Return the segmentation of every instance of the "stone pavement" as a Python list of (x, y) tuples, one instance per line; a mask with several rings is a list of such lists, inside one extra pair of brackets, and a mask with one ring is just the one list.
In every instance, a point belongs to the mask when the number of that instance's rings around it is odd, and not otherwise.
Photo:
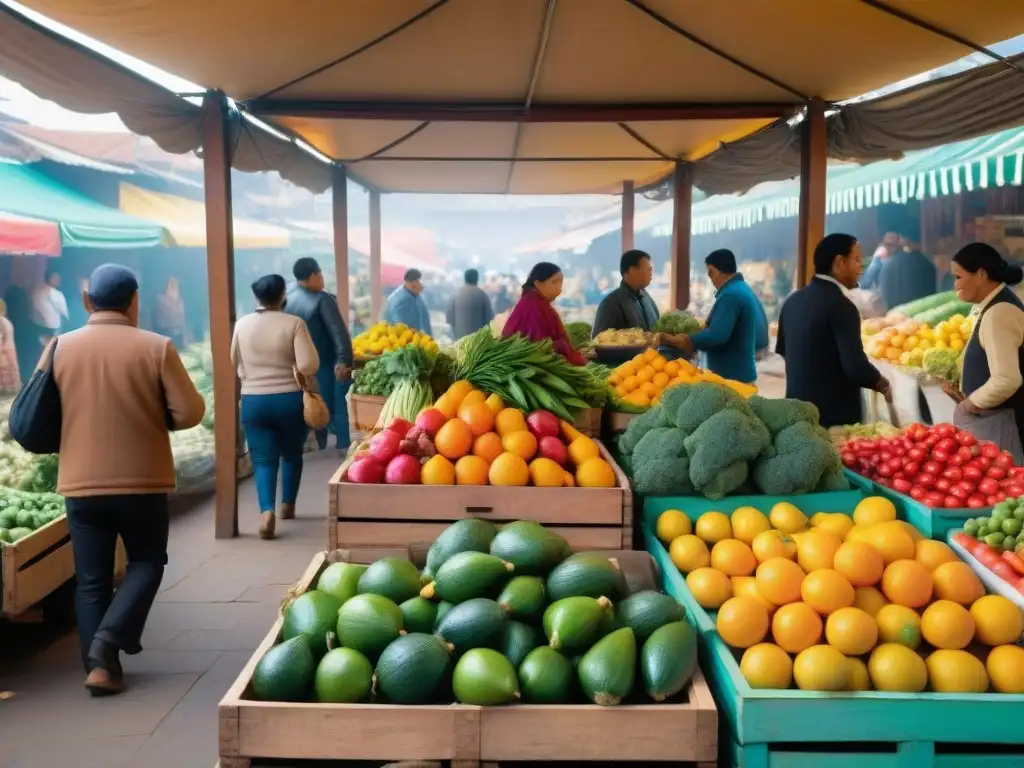
[(0, 626), (0, 633), (9, 633), (0, 644), (0, 691), (14, 694), (0, 701), (0, 768), (213, 768), (217, 761), (217, 704), (270, 627), (287, 589), (299, 579), (315, 552), (326, 548), (327, 481), (342, 460), (336, 451), (307, 455), (296, 521), (278, 522), (278, 539), (267, 543), (256, 538), (257, 508), (252, 480), (242, 483), (239, 502), (241, 538), (215, 541), (211, 499), (175, 516), (171, 523), (169, 564), (143, 639), (144, 653), (123, 659), (129, 692), (109, 699), (90, 699), (82, 685), (84, 678), (73, 632), (59, 632), (26, 626)]

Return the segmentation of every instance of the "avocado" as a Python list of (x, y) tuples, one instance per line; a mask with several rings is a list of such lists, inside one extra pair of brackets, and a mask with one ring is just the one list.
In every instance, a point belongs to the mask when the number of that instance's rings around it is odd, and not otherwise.
[(441, 565), (431, 583), (423, 587), (419, 594), (424, 598), (439, 598), (455, 604), (461, 603), (473, 598), (491, 595), (509, 576), (514, 566), (492, 555), (476, 552), (462, 552), (454, 555)]
[(0, 527), (0, 542), (7, 543), (12, 543), (12, 538), (9, 529)]
[(524, 701), (536, 704), (555, 704), (570, 701), (573, 691), (575, 672), (573, 663), (559, 652), (547, 646), (541, 646), (531, 650), (518, 668), (518, 676)]
[(423, 576), (425, 584), (431, 581), (441, 565), (455, 554), (469, 551), (487, 553), (491, 543), (497, 532), (496, 526), (491, 522), (477, 518), (467, 518), (454, 523), (441, 532), (428, 551)]
[(544, 643), (544, 638), (539, 629), (517, 621), (509, 620), (507, 625), (501, 651), (516, 669), (531, 651)]
[(697, 665), (697, 638), (695, 630), (687, 623), (682, 620), (664, 625), (653, 632), (643, 645), (640, 654), (640, 666), (646, 692), (655, 701), (662, 701), (680, 692), (692, 678)]
[(656, 629), (670, 623), (682, 621), (684, 617), (684, 608), (673, 597), (651, 590), (647, 590), (636, 593), (617, 603), (615, 612), (621, 626), (628, 626), (633, 630), (638, 642), (643, 643)]
[(431, 634), (411, 633), (392, 641), (380, 655), (375, 674), (375, 690), (390, 702), (398, 704), (420, 704), (435, 701), (449, 671), (451, 648), (440, 638)]
[(403, 615), (399, 607), (386, 597), (374, 594), (356, 595), (343, 605), (338, 615), (337, 624), (337, 635), (342, 645), (360, 652), (373, 662), (385, 648), (403, 632)]
[(340, 562), (331, 564), (321, 573), (316, 586), (317, 590), (333, 596), (342, 604), (358, 593), (358, 583), (363, 573), (367, 570), (367, 565)]
[(606, 597), (595, 598), (580, 596), (563, 599), (551, 604), (544, 613), (543, 618), (544, 631), (552, 648), (570, 653), (587, 647), (598, 637), (600, 628), (605, 615), (613, 606)]
[(310, 648), (309, 639), (303, 635), (298, 635), (271, 648), (259, 661), (253, 674), (252, 683), (253, 696), (258, 700), (267, 701), (304, 701), (308, 696), (316, 665), (316, 661)]
[(514, 565), (516, 574), (545, 576), (553, 568), (569, 556), (571, 552), (569, 544), (563, 537), (548, 530), (538, 523), (525, 520), (514, 522), (504, 526), (496, 535), (490, 545), (490, 553)]
[(436, 621), (439, 604), (421, 597), (416, 597), (403, 602), (399, 607), (403, 616), (404, 627), (408, 633), (431, 633)]
[(505, 586), (497, 598), (499, 605), (508, 613), (511, 618), (529, 622), (536, 621), (542, 614), (547, 603), (544, 580), (537, 576), (514, 576)]
[(391, 600), (397, 605), (419, 594), (421, 586), (419, 573), (416, 568), (410, 561), (397, 557), (387, 557), (372, 563), (360, 577), (358, 581), (358, 593), (381, 595)]
[(9, 534), (11, 543), (14, 543), (32, 534), (33, 529), (19, 526), (10, 529)]
[(507, 704), (520, 698), (519, 685), (515, 669), (506, 657), (494, 650), (486, 648), (475, 648), (466, 652), (456, 665), (453, 674), (453, 688), (456, 700), (464, 704), (482, 706), (491, 706)]
[(616, 560), (594, 553), (579, 553), (571, 556), (555, 567), (547, 577), (546, 588), (548, 599), (552, 602), (568, 597), (581, 596), (596, 598), (603, 595), (613, 599), (625, 593), (625, 580)]
[(437, 610), (433, 630), (436, 631), (442, 620), (448, 612), (453, 606), (453, 604), (443, 600), (441, 600), (437, 605)]
[(334, 648), (326, 653), (317, 667), (314, 677), (314, 690), (317, 702), (328, 703), (355, 703), (365, 700), (371, 690), (373, 671), (370, 662), (358, 651), (347, 648)]
[(616, 706), (631, 693), (635, 682), (635, 670), (637, 662), (637, 650), (635, 637), (630, 627), (624, 627), (599, 640), (580, 660), (577, 670), (580, 683), (584, 693), (591, 701), (602, 706)]
[(438, 625), (435, 633), (453, 645), (459, 654), (474, 648), (487, 647), (496, 648), (503, 642), (507, 619), (506, 614), (495, 601), (484, 598), (475, 598), (454, 606), (448, 611)]
[(287, 640), (303, 634), (310, 640), (310, 649), (316, 659), (320, 659), (327, 651), (327, 634), (335, 629), (338, 619), (338, 611), (341, 606), (337, 599), (327, 594), (313, 590), (298, 596), (284, 609), (284, 620), (282, 628), (282, 637)]

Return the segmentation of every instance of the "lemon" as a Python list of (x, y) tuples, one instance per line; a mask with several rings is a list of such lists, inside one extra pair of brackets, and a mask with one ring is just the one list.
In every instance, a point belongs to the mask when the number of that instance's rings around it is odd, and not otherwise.
[(791, 534), (806, 530), (808, 521), (807, 517), (795, 506), (788, 502), (780, 502), (773, 506), (769, 516), (769, 520), (774, 528), (785, 533)]
[(925, 641), (939, 649), (947, 649), (956, 650), (965, 648), (971, 641), (975, 633), (975, 622), (968, 610), (957, 603), (947, 600), (939, 600), (926, 607), (921, 617), (921, 633)]
[(824, 645), (814, 645), (800, 652), (796, 657), (793, 667), (793, 676), (798, 687), (803, 690), (828, 691), (841, 691), (848, 688), (852, 669), (844, 655), (832, 646)]
[(887, 692), (904, 692), (917, 693), (923, 691), (928, 683), (928, 669), (924, 660), (913, 650), (899, 643), (883, 643), (875, 648), (869, 659), (868, 670), (875, 689)]
[(850, 516), (840, 513), (831, 513), (824, 516), (817, 525), (818, 529), (832, 534), (844, 540), (848, 533), (854, 526), (854, 521)]
[(986, 662), (986, 668), (994, 689), (1001, 693), (1007, 693), (1024, 694), (1024, 649), (1019, 646), (1007, 644), (993, 648), (988, 655)]
[(932, 690), (939, 693), (985, 693), (989, 686), (989, 678), (984, 664), (972, 654), (964, 650), (940, 649), (931, 653), (926, 660), (926, 665)]
[(771, 524), (768, 518), (756, 508), (745, 506), (734, 511), (731, 516), (731, 525), (734, 538), (750, 546), (758, 535), (771, 529)]
[(854, 510), (853, 519), (856, 524), (869, 526), (884, 522), (896, 520), (896, 510), (892, 502), (883, 497), (875, 496), (862, 499)]
[(752, 576), (733, 576), (731, 580), (733, 595), (751, 597), (761, 603), (771, 617), (778, 607), (766, 598), (758, 589), (756, 577)]
[(881, 609), (890, 603), (881, 592), (876, 587), (870, 586), (868, 587), (856, 587), (853, 607), (860, 609), (875, 618)]
[(796, 560), (797, 546), (795, 541), (781, 531), (773, 530), (768, 530), (757, 535), (752, 544), (752, 550), (759, 563), (776, 557), (780, 557), (791, 560)]
[(866, 691), (871, 689), (871, 682), (867, 666), (860, 658), (848, 658), (847, 662), (850, 668), (850, 676), (848, 685), (846, 690), (851, 691)]
[(714, 610), (718, 608), (733, 596), (732, 584), (728, 576), (714, 568), (706, 567), (700, 567), (689, 573), (686, 579), (687, 586), (699, 604), (705, 609)]
[(976, 600), (969, 610), (975, 624), (975, 640), (993, 646), (1015, 643), (1024, 631), (1024, 616), (1014, 603), (1001, 595), (987, 595)]
[(710, 511), (701, 515), (696, 522), (695, 534), (703, 541), (713, 544), (732, 537), (732, 530), (730, 520), (725, 514), (715, 511)]
[(673, 509), (669, 509), (664, 512), (658, 517), (656, 525), (656, 533), (658, 538), (665, 543), (669, 543), (680, 536), (692, 533), (692, 525), (690, 519), (683, 512)]
[(785, 689), (790, 687), (792, 680), (793, 663), (788, 654), (776, 645), (769, 643), (759, 643), (745, 650), (740, 662), (740, 670), (749, 685), (756, 689)]
[(890, 604), (884, 606), (876, 613), (875, 618), (879, 631), (879, 640), (884, 643), (891, 644), (901, 644), (910, 649), (915, 649), (921, 644), (921, 621), (917, 613), (913, 609), (900, 605)]
[(825, 628), (826, 641), (846, 656), (857, 656), (867, 653), (873, 649), (877, 642), (878, 636), (878, 628), (874, 619), (867, 613), (857, 608), (847, 607), (838, 610), (829, 615)]
[(672, 540), (669, 547), (670, 558), (677, 568), (683, 573), (688, 573), (699, 568), (708, 566), (710, 562), (710, 553), (705, 542), (693, 534), (685, 534)]

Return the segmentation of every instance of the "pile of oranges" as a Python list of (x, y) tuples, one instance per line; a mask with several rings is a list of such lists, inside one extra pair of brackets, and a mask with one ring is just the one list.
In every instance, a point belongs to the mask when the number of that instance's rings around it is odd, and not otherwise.
[(523, 411), (506, 406), (499, 396), (478, 391), (467, 381), (457, 381), (431, 407), (440, 413), (443, 422), (432, 438), (437, 453), (421, 466), (421, 482), (426, 485), (476, 485), (558, 487), (613, 487), (617, 484), (614, 470), (601, 456), (598, 444), (566, 422), (560, 422), (551, 414), (540, 421), (541, 429), (532, 429)]
[(609, 376), (608, 383), (621, 401), (635, 407), (644, 408), (657, 405), (666, 389), (683, 383), (712, 382), (731, 387), (745, 398), (757, 393), (757, 387), (723, 378), (709, 371), (705, 371), (682, 359), (669, 361), (651, 347), (613, 370)]
[(739, 669), (752, 688), (788, 688), (793, 684), (804, 690), (920, 692), (928, 688), (936, 692), (981, 693), (990, 689), (1004, 693), (1024, 693), (1024, 649), (1016, 644), (1024, 630), (1024, 615), (1014, 603), (1000, 595), (987, 595), (976, 574), (944, 543), (923, 538), (913, 526), (896, 519), (896, 510), (886, 498), (863, 498), (853, 514), (819, 513), (809, 518), (786, 501), (775, 505), (767, 516), (752, 507), (741, 507), (730, 515), (707, 511), (693, 524), (683, 512), (668, 510), (657, 521), (657, 536), (668, 544), (671, 560), (686, 576), (687, 587), (703, 608), (716, 612), (716, 630), (726, 644), (742, 653)]

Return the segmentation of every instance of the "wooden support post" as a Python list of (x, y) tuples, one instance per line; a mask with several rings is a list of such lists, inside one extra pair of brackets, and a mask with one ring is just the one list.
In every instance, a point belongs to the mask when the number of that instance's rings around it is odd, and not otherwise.
[(369, 191), (369, 222), (370, 250), (369, 259), (371, 302), (371, 323), (380, 322), (383, 297), (381, 282), (381, 200), (379, 191)]
[(670, 304), (671, 309), (686, 309), (690, 302), (690, 268), (691, 216), (693, 185), (693, 175), (692, 166), (677, 161), (673, 177), (673, 229), (672, 234)]
[(797, 288), (806, 285), (814, 274), (813, 255), (816, 247), (825, 234), (827, 166), (827, 153), (825, 107), (824, 102), (818, 99), (809, 101), (805, 118), (801, 125), (801, 164), (798, 236)]
[(634, 185), (634, 181), (624, 181), (622, 185), (622, 201), (621, 214), (622, 218), (621, 235), (621, 248), (623, 253), (634, 248), (635, 199)]
[(332, 175), (332, 206), (334, 257), (337, 297), (340, 313), (346, 324), (350, 324), (349, 265), (348, 258), (349, 245), (347, 184), (348, 176), (346, 167), (335, 164)]
[(211, 355), (214, 361), (213, 388), (216, 417), (214, 421), (215, 456), (215, 538), (232, 538), (238, 536), (238, 436), (239, 426), (237, 373), (230, 361), (230, 348), (235, 317), (233, 227), (229, 117), (227, 101), (223, 93), (209, 90), (203, 100), (202, 146), (203, 150)]

